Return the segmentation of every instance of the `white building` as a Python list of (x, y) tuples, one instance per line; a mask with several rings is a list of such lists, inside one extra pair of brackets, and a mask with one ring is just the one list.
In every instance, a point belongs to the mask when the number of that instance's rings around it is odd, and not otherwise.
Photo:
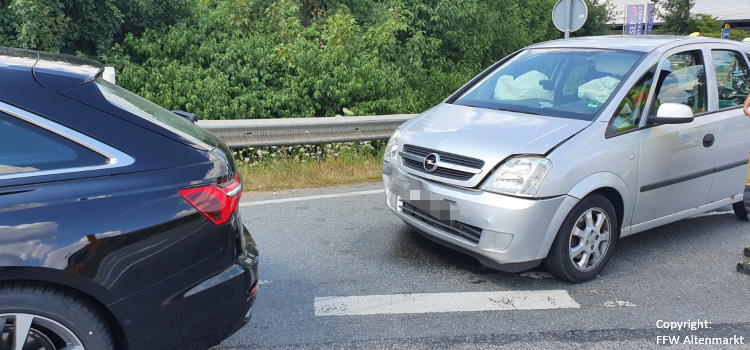
[[(704, 13), (716, 17), (720, 20), (730, 24), (737, 28), (750, 28), (750, 0), (696, 0), (691, 13)], [(626, 5), (645, 4), (650, 1), (638, 0), (609, 0), (615, 5), (618, 16), (615, 21), (615, 26), (620, 29), (625, 19), (624, 16)], [(657, 24), (662, 21), (657, 17), (655, 21)], [(596, 0), (601, 2), (602, 0)]]

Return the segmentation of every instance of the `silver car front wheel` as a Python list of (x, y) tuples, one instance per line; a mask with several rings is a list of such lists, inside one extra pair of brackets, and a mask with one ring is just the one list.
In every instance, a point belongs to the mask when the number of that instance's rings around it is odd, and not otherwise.
[(546, 258), (543, 263), (546, 269), (557, 277), (570, 282), (577, 283), (588, 281), (596, 277), (602, 270), (614, 252), (619, 234), (619, 218), (613, 202), (602, 194), (593, 193), (580, 200), (570, 211), (561, 226)]
[(604, 210), (599, 208), (590, 208), (580, 215), (573, 227), (569, 240), (569, 256), (571, 261), (576, 269), (582, 272), (590, 271), (594, 269), (603, 261), (608, 249), (611, 238), (611, 222), (608, 216)]

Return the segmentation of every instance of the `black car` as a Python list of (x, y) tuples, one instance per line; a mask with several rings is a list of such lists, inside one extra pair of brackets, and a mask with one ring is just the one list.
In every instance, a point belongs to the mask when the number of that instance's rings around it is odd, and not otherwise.
[(241, 327), (248, 320), (257, 289), (257, 247), (240, 217), (241, 180), (227, 145), (191, 122), (101, 78), (103, 67), (98, 62), (75, 57), (0, 47), (0, 349), (88, 349), (201, 349), (215, 345)]

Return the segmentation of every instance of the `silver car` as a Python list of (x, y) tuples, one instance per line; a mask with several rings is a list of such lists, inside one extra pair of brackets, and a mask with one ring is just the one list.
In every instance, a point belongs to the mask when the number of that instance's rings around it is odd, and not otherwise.
[(440, 104), (403, 124), (387, 143), (383, 173), (388, 208), (431, 240), (476, 257), (483, 265), (514, 273), (544, 264), (547, 270), (565, 281), (576, 282), (591, 280), (601, 271), (616, 248), (616, 239), (742, 201), (750, 147), (750, 119), (744, 116), (740, 106), (750, 91), (750, 45), (717, 39), (684, 37), (632, 37), (612, 36), (546, 42), (523, 49), (494, 64)]

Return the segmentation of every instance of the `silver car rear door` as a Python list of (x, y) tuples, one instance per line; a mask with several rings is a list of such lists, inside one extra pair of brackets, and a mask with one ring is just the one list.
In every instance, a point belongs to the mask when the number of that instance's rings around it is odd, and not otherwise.
[(714, 179), (709, 196), (709, 201), (728, 199), (735, 203), (736, 198), (731, 198), (743, 192), (747, 174), (747, 162), (750, 149), (750, 118), (746, 117), (742, 111), (742, 104), (750, 92), (750, 64), (748, 60), (750, 50), (738, 45), (726, 43), (711, 45), (710, 58), (707, 63), (709, 81), (713, 82), (709, 86), (709, 95), (717, 102), (713, 118), (717, 119), (718, 127), (715, 144), (716, 152), (713, 158), (715, 170)]

